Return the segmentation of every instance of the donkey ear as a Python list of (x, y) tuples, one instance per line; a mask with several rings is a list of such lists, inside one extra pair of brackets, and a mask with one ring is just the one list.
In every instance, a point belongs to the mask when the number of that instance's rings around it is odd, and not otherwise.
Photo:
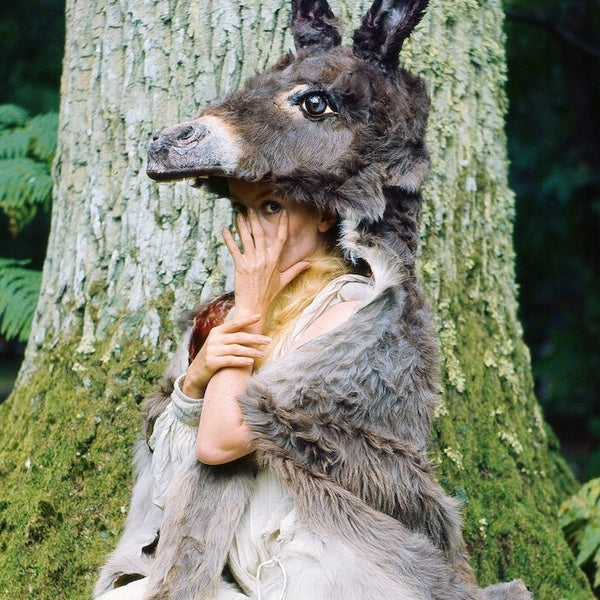
[(361, 27), (355, 31), (353, 50), (355, 55), (368, 61), (376, 63), (386, 70), (391, 70), (397, 68), (399, 61), (398, 57), (403, 43), (422, 18), (429, 0), (376, 0), (363, 18)]
[(340, 45), (341, 41), (341, 36), (337, 21), (326, 0), (292, 0), (292, 8), (291, 27), (297, 51), (305, 48), (326, 50), (332, 47)]

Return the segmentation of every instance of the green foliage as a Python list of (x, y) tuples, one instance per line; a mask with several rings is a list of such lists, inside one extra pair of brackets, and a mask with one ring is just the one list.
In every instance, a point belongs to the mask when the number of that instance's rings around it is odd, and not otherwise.
[[(26, 110), (13, 104), (0, 105), (0, 211), (8, 218), (8, 229), (14, 238), (42, 212), (48, 212), (52, 199), (52, 183), (50, 167), (56, 149), (57, 129), (57, 113), (50, 113), (29, 118)], [(41, 283), (41, 272), (27, 267), (31, 261), (0, 257), (0, 334), (8, 339), (26, 340), (29, 334)]]
[(596, 591), (600, 591), (600, 478), (596, 478), (583, 485), (576, 495), (564, 502), (559, 511), (559, 520), (568, 541), (576, 557), (577, 563), (586, 573)]
[(56, 149), (57, 127), (57, 113), (36, 116), (26, 120), (26, 111), (14, 105), (0, 105), (0, 209), (9, 217), (13, 235), (33, 220), (40, 210), (48, 210), (51, 204), (52, 192), (52, 182), (50, 174), (50, 165)]
[(30, 332), (32, 318), (36, 307), (41, 283), (41, 272), (23, 267), (29, 261), (18, 261), (11, 259), (0, 258), (0, 334), (9, 339), (16, 338), (21, 341), (26, 341)]
[(22, 125), (26, 122), (28, 115), (27, 110), (20, 106), (13, 104), (4, 104), (0, 106), (0, 129), (5, 129), (8, 127), (18, 125)]

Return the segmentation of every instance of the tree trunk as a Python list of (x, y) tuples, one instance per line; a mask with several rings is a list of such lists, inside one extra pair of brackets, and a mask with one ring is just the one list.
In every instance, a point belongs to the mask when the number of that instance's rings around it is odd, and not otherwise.
[[(195, 116), (199, 107), (238, 86), (243, 79), (271, 63), (292, 45), (287, 29), (290, 8), (280, 0), (221, 2), (69, 1), (53, 218), (40, 302), (22, 370), (12, 396), (0, 409), (0, 592), (5, 597), (81, 599), (90, 593), (97, 569), (120, 535), (132, 480), (130, 450), (139, 433), (139, 403), (157, 381), (178, 337), (177, 316), (231, 284), (229, 262), (220, 241), (220, 228), (232, 222), (229, 206), (181, 183), (156, 185), (144, 175), (145, 147), (156, 129)], [(433, 160), (432, 176), (426, 185), (420, 270), (438, 322), (442, 347), (444, 401), (438, 413), (432, 450), (443, 485), (463, 501), (466, 536), (481, 585), (520, 575), (542, 599), (591, 597), (590, 591), (562, 537), (555, 515), (558, 504), (572, 489), (575, 482), (557, 452), (555, 437), (546, 427), (533, 394), (529, 360), (518, 321), (512, 240), (513, 198), (508, 188), (503, 118), (506, 107), (503, 86), (505, 75), (501, 3), (437, 0), (403, 52), (404, 62), (427, 79), (433, 102), (428, 140)], [(330, 2), (349, 33), (367, 5), (343, 0)]]

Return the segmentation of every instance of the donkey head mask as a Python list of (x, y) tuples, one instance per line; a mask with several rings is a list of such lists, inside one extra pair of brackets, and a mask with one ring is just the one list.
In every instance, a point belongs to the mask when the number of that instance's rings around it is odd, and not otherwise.
[[(418, 209), (418, 191), (427, 174), (429, 162), (424, 136), (429, 103), (423, 81), (399, 67), (398, 56), (403, 43), (421, 19), (428, 0), (376, 0), (355, 32), (353, 47), (340, 47), (341, 37), (334, 15), (325, 0), (292, 0), (291, 26), (297, 51), (296, 57), (290, 52), (266, 72), (248, 81), (243, 89), (204, 110), (197, 119), (166, 128), (156, 135), (149, 149), (147, 173), (151, 178), (162, 181), (192, 178), (216, 187), (225, 178), (270, 182), (275, 193), (315, 207), (333, 210), (356, 231), (376, 233), (378, 238), (387, 237), (378, 224), (383, 220), (396, 222), (395, 233), (407, 243), (401, 253), (410, 259), (416, 247), (416, 213)], [(352, 252), (351, 245), (347, 239), (343, 245)]]

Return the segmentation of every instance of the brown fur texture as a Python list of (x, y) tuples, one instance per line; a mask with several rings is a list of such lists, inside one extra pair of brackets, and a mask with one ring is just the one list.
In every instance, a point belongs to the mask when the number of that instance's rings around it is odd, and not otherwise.
[[(239, 403), (257, 446), (255, 458), (217, 467), (204, 466), (191, 457), (174, 479), (160, 527), (160, 538), (151, 568), (143, 572), (150, 577), (147, 599), (214, 599), (235, 529), (252, 493), (255, 467), (272, 469), (289, 489), (305, 536), (346, 558), (349, 570), (329, 573), (310, 594), (300, 586), (302, 570), (291, 572), (286, 600), (373, 600), (383, 598), (457, 600), (531, 598), (521, 581), (478, 590), (464, 546), (457, 503), (436, 482), (426, 453), (438, 390), (437, 344), (428, 309), (414, 275), (421, 187), (430, 162), (424, 140), (429, 102), (423, 81), (398, 66), (398, 52), (426, 8), (427, 0), (376, 0), (355, 34), (353, 48), (339, 46), (341, 37), (333, 14), (325, 0), (293, 0), (292, 31), (298, 49), (221, 102), (207, 108), (197, 119), (168, 128), (156, 135), (149, 149), (148, 174), (159, 181), (200, 176), (200, 182), (222, 189), (224, 177), (269, 182), (277, 193), (321, 210), (334, 210), (340, 221), (339, 246), (350, 260), (367, 262), (374, 277), (373, 297), (342, 325), (293, 351), (287, 358), (253, 376)], [(131, 515), (122, 541), (103, 571), (99, 594), (111, 580), (111, 573), (123, 573), (118, 560), (125, 562), (126, 540), (137, 520)], [(149, 422), (160, 413), (168, 401), (163, 393), (145, 405)], [(151, 501), (140, 496), (146, 489), (137, 485), (132, 504), (141, 515)]]

